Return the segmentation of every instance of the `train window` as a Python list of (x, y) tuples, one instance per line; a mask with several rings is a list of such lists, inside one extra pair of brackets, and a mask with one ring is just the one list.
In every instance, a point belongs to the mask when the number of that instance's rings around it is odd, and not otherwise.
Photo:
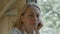
[(13, 10), (15, 9), (8, 9), (7, 12), (7, 16), (17, 16), (17, 9)]

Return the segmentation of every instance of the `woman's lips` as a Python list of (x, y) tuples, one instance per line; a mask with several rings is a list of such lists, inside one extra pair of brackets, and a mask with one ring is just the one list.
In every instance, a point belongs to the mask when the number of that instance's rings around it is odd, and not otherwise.
[(42, 22), (36, 22), (33, 24), (37, 27), (38, 25), (38, 28), (41, 24), (42, 26)]
[(42, 24), (38, 24), (38, 28), (40, 25)]

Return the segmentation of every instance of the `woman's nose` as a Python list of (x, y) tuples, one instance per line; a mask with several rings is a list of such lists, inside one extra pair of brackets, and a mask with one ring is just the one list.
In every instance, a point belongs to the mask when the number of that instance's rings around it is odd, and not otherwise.
[(40, 18), (38, 17), (33, 17), (33, 22), (39, 24), (37, 23), (42, 23)]
[(33, 21), (38, 21), (38, 18), (37, 17), (33, 17)]
[(33, 17), (33, 22), (35, 26), (38, 24), (38, 19), (35, 17)]

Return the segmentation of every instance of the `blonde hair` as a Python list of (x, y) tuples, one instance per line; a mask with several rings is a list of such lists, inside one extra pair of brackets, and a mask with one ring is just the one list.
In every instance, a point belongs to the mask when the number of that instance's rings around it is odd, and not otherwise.
[(19, 10), (18, 19), (14, 25), (13, 26), (13, 27), (17, 27), (20, 28), (21, 27), (23, 23), (21, 21), (21, 16), (25, 16), (24, 15), (28, 7), (29, 8), (31, 6), (37, 7), (40, 11), (40, 8), (36, 3), (30, 2), (26, 4), (25, 4), (23, 8), (21, 9), (23, 10)]

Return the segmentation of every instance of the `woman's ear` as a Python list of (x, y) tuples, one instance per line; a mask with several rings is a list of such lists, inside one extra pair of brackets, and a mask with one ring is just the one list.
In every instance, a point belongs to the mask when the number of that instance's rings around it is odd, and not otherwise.
[(24, 22), (24, 16), (21, 16), (21, 21)]

